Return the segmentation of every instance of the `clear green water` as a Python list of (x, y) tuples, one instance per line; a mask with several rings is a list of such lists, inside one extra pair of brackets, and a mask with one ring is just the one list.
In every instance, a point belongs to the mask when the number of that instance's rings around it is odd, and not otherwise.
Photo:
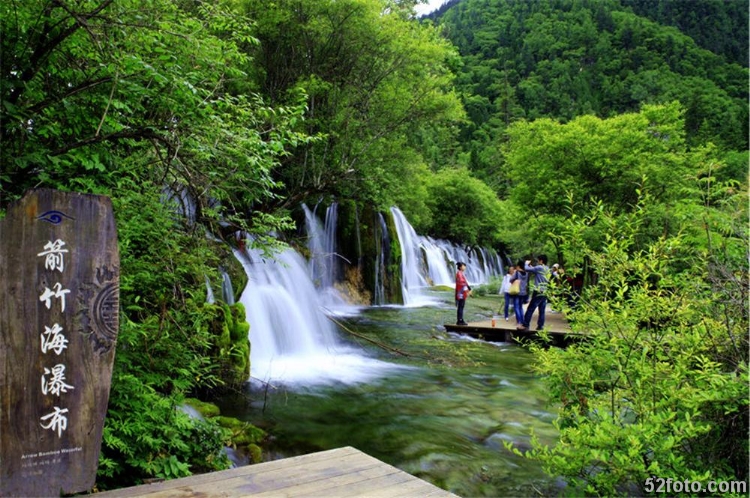
[[(249, 421), (269, 431), (274, 437), (269, 458), (279, 458), (345, 446), (351, 446), (460, 496), (533, 496), (555, 494), (556, 483), (545, 475), (535, 463), (515, 455), (503, 446), (503, 442), (512, 440), (521, 450), (528, 449), (532, 429), (547, 445), (555, 442), (556, 431), (552, 424), (554, 407), (548, 406), (543, 384), (531, 371), (532, 354), (520, 346), (472, 341), (447, 335), (441, 324), (455, 321), (455, 309), (448, 303), (449, 293), (436, 293), (445, 303), (436, 308), (373, 308), (345, 321), (345, 327), (411, 355), (407, 357), (394, 355), (360, 339), (355, 339), (370, 355), (413, 368), (396, 370), (379, 380), (352, 386), (341, 385), (291, 390), (283, 387), (276, 389), (249, 388), (251, 402), (239, 396), (225, 398), (220, 404), (223, 414)], [(470, 299), (466, 314), (468, 321), (491, 315), (498, 298)]]

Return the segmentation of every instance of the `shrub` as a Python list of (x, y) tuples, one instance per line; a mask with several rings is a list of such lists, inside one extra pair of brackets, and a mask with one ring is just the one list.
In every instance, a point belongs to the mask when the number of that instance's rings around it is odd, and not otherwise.
[[(526, 456), (540, 462), (549, 474), (566, 478), (574, 492), (599, 495), (645, 495), (644, 483), (649, 476), (696, 481), (747, 479), (748, 443), (748, 366), (747, 269), (744, 254), (744, 229), (725, 231), (723, 236), (713, 236), (713, 251), (700, 252), (694, 238), (683, 235), (639, 242), (640, 216), (646, 205), (643, 201), (631, 215), (616, 217), (600, 209), (588, 219), (572, 217), (566, 239), (572, 245), (581, 244), (581, 233), (594, 218), (607, 226), (603, 247), (577, 247), (580, 261), (587, 260), (598, 278), (596, 285), (586, 287), (574, 311), (566, 307), (559, 290), (552, 290), (554, 305), (567, 309), (574, 331), (587, 333), (589, 340), (563, 349), (535, 347), (536, 369), (544, 377), (553, 399), (560, 403), (557, 424), (560, 431), (560, 441), (553, 447), (541, 446), (537, 440)], [(724, 220), (732, 227), (731, 217), (743, 218), (742, 196), (733, 196), (738, 211), (725, 211)]]

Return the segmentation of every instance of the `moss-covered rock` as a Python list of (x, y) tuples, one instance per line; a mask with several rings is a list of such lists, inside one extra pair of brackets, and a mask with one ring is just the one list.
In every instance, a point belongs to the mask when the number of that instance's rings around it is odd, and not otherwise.
[(240, 388), (250, 377), (250, 345), (248, 336), (250, 327), (245, 318), (245, 307), (240, 303), (229, 305), (219, 300), (212, 304), (204, 303), (204, 311), (209, 321), (209, 328), (212, 338), (212, 344), (210, 350), (210, 356), (217, 367), (217, 374), (227, 388)]
[(228, 430), (231, 436), (231, 446), (248, 455), (252, 463), (257, 463), (262, 461), (262, 450), (259, 444), (263, 442), (267, 435), (265, 431), (247, 422), (242, 421), (232, 417), (218, 416), (216, 420), (220, 426)]
[(207, 418), (211, 418), (216, 417), (220, 415), (220, 409), (215, 405), (211, 403), (202, 401), (198, 399), (194, 398), (186, 398), (184, 402), (187, 405), (196, 410), (202, 417)]
[(241, 342), (243, 339), (247, 341), (250, 328), (250, 324), (246, 320), (246, 311), (244, 305), (241, 303), (237, 303), (229, 307), (229, 312), (230, 310), (232, 320), (230, 330), (230, 335), (233, 342)]

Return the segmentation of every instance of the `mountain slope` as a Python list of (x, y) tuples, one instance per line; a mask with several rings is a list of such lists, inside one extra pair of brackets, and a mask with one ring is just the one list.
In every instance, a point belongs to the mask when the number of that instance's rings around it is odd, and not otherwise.
[(710, 140), (726, 149), (744, 150), (748, 147), (747, 69), (698, 46), (694, 40), (673, 27), (662, 25), (635, 14), (618, 0), (462, 0), (447, 8), (437, 21), (448, 38), (458, 47), (463, 59), (459, 83), (471, 122), (463, 131), (462, 139), (467, 150), (478, 151), (476, 162), (494, 161), (494, 154), (486, 152), (487, 145), (499, 136), (509, 123), (516, 120), (551, 117), (566, 121), (580, 115), (589, 114), (605, 117), (638, 110), (642, 104), (680, 101), (685, 108), (687, 137), (693, 144)]

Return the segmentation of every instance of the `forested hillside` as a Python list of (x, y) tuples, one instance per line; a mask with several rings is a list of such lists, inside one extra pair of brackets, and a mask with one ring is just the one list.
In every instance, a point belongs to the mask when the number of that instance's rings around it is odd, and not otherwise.
[(748, 332), (747, 203), (748, 124), (747, 1), (527, 0), (461, 0), (451, 2), (430, 19), (416, 20), (413, 0), (214, 0), (30, 0), (0, 3), (0, 214), (30, 188), (45, 187), (109, 195), (114, 202), (121, 256), (121, 327), (100, 472), (101, 488), (128, 485), (153, 476), (170, 478), (223, 467), (221, 434), (209, 425), (198, 427), (173, 409), (188, 395), (206, 394), (225, 385), (220, 373), (236, 350), (219, 347), (214, 331), (236, 331), (241, 310), (206, 304), (206, 280), (218, 282), (220, 266), (230, 267), (239, 230), (267, 251), (294, 239), (302, 204), (341, 202), (352, 213), (383, 212), (397, 204), (420, 233), (472, 246), (494, 247), (514, 258), (543, 252), (586, 280), (589, 289), (568, 313), (597, 340), (579, 349), (538, 351), (538, 370), (550, 381), (550, 396), (560, 404), (561, 445), (554, 449), (536, 447), (528, 454), (586, 494), (642, 494), (645, 477), (748, 479)]
[[(643, 103), (681, 102), (685, 111), (686, 135), (689, 143), (698, 144), (710, 141), (728, 150), (746, 150), (748, 142), (747, 73), (745, 68), (701, 47), (691, 38), (677, 29), (635, 14), (618, 0), (572, 1), (502, 1), (461, 0), (436, 19), (443, 32), (459, 49), (463, 62), (457, 82), (471, 123), (462, 129), (461, 140), (465, 150), (472, 152), (472, 169), (484, 178), (499, 175), (497, 146), (509, 124), (520, 119), (554, 118), (566, 121), (585, 114), (607, 117), (638, 110)], [(704, 12), (703, 2), (679, 2), (684, 10), (694, 8), (693, 16)], [(735, 44), (747, 45), (742, 29), (734, 33)], [(723, 15), (731, 15), (734, 8), (726, 7)], [(743, 2), (726, 2), (735, 6)]]
[(681, 0), (621, 0), (622, 6), (631, 7), (634, 13), (648, 18), (662, 25), (676, 27), (684, 34), (692, 38), (699, 46), (724, 57), (727, 62), (733, 62), (747, 67), (749, 63), (747, 39), (736, 35), (740, 33), (748, 33), (748, 3), (741, 1), (707, 0), (696, 2), (688, 2)]

